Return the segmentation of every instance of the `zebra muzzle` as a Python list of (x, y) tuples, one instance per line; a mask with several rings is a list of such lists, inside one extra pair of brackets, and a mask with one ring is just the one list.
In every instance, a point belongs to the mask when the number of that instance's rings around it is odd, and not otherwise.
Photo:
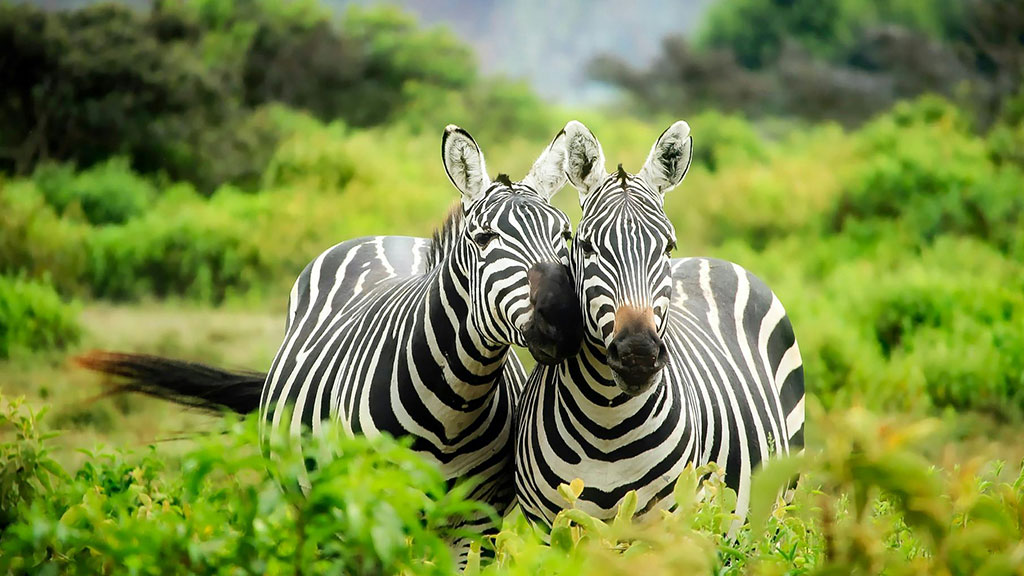
[(658, 335), (654, 327), (653, 312), (650, 308), (638, 309), (631, 306), (622, 306), (616, 311), (614, 337), (608, 347), (607, 362), (613, 373), (613, 379), (623, 392), (632, 395), (640, 394), (659, 382), (662, 369), (668, 364), (668, 349), (664, 342)]
[(581, 346), (583, 335), (583, 322), (579, 302), (567, 268), (559, 263), (547, 262), (533, 265), (528, 272), (532, 315), (522, 331), (528, 349), (533, 357), (541, 364), (555, 364), (578, 353)]

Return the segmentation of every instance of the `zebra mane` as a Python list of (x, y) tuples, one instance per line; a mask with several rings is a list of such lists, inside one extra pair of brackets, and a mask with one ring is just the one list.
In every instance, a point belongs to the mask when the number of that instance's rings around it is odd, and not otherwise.
[(617, 171), (615, 177), (619, 179), (624, 186), (629, 176), (623, 167), (621, 162), (618, 166)]
[(461, 202), (455, 202), (451, 206), (443, 223), (435, 229), (432, 235), (432, 241), (426, 263), (426, 270), (433, 270), (441, 260), (450, 250), (458, 234), (462, 231), (464, 216)]

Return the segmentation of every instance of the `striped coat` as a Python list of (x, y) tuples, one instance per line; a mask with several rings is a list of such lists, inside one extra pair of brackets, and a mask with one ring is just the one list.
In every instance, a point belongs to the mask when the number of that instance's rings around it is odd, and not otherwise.
[(765, 459), (800, 448), (803, 442), (803, 373), (798, 344), (782, 304), (765, 284), (737, 264), (706, 258), (670, 258), (675, 233), (663, 210), (663, 194), (681, 181), (689, 162), (689, 128), (682, 122), (663, 133), (640, 174), (604, 173), (601, 147), (584, 126), (570, 122), (569, 178), (581, 193), (583, 216), (569, 256), (584, 316), (585, 336), (581, 354), (553, 366), (539, 366), (530, 376), (520, 404), (515, 453), (517, 497), (527, 516), (548, 524), (566, 504), (557, 493), (558, 485), (580, 477), (585, 487), (576, 506), (599, 518), (610, 518), (628, 490), (638, 491), (638, 515), (673, 506), (672, 487), (685, 465), (716, 461), (725, 469), (726, 483), (738, 491), (737, 512), (744, 516), (748, 505), (751, 472)]

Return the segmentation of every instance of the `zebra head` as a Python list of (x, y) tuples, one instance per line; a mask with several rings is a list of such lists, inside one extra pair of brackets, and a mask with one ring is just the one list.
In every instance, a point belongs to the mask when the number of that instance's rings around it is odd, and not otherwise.
[(566, 169), (570, 181), (580, 194), (582, 216), (571, 251), (570, 260), (582, 306), (586, 337), (597, 349), (605, 351), (615, 384), (627, 395), (637, 395), (659, 384), (669, 352), (663, 340), (672, 292), (670, 256), (675, 246), (675, 230), (663, 211), (664, 194), (682, 182), (691, 160), (691, 141), (688, 124), (680, 121), (668, 128), (656, 141), (641, 171), (636, 175), (627, 173), (621, 166), (611, 175), (605, 169), (605, 161), (599, 142), (585, 126), (574, 120), (564, 128), (568, 138)]
[(582, 322), (575, 290), (569, 278), (567, 241), (571, 236), (571, 227), (566, 215), (549, 204), (549, 200), (565, 183), (565, 134), (559, 133), (534, 164), (526, 178), (514, 183), (505, 174), (490, 182), (483, 155), (473, 138), (461, 128), (448, 126), (442, 143), (442, 155), (449, 178), (462, 195), (462, 225), (454, 250), (468, 281), (472, 313), (470, 320), (487, 344), (512, 344), (527, 347), (537, 361), (546, 364), (556, 363), (578, 352), (582, 339)]

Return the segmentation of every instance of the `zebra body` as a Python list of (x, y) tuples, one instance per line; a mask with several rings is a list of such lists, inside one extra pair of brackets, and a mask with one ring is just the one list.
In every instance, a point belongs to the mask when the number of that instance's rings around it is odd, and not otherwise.
[(487, 345), (466, 323), (471, 307), (467, 297), (466, 279), (449, 266), (427, 270), (430, 239), (399, 237), (370, 237), (343, 242), (320, 255), (301, 273), (291, 292), (285, 338), (267, 376), (261, 406), (267, 433), (285, 421), (295, 436), (307, 425), (318, 435), (324, 420), (334, 420), (349, 434), (376, 435), (383, 431), (396, 436), (413, 435), (413, 448), (436, 462), (451, 480), (472, 475), (491, 480), (478, 487), (480, 497), (501, 507), (511, 500), (508, 486), (498, 481), (509, 473), (508, 449), (512, 423), (512, 408), (526, 378), (522, 365), (507, 346)]
[[(282, 430), (297, 437), (305, 427), (319, 435), (324, 421), (334, 421), (349, 434), (411, 436), (412, 448), (437, 464), (448, 481), (472, 477), (480, 480), (470, 497), (489, 503), (502, 514), (513, 501), (512, 472), (513, 408), (525, 380), (525, 370), (509, 346), (526, 346), (542, 361), (556, 361), (578, 351), (581, 338), (576, 300), (568, 275), (566, 238), (570, 230), (567, 218), (547, 201), (564, 184), (563, 149), (557, 136), (522, 183), (512, 183), (506, 176), (490, 183), (481, 152), (468, 134), (451, 126), (441, 147), (446, 169), (464, 198), (432, 239), (388, 236), (367, 237), (343, 242), (325, 251), (305, 268), (291, 290), (285, 336), (267, 376), (260, 402), (262, 441)], [(488, 518), (467, 519), (467, 524), (489, 529)], [(557, 315), (564, 324), (556, 327), (548, 321)], [(563, 318), (566, 307), (575, 314)]]
[(556, 486), (580, 477), (585, 487), (577, 506), (597, 518), (612, 518), (624, 493), (637, 489), (639, 514), (673, 506), (672, 491), (676, 479), (689, 462), (697, 466), (714, 460), (724, 468), (727, 482), (744, 497), (736, 506), (742, 514), (749, 497), (750, 470), (775, 453), (802, 447), (803, 425), (802, 366), (793, 333), (778, 298), (758, 279), (736, 264), (714, 259), (690, 258), (672, 260), (673, 293), (665, 339), (672, 360), (666, 365), (663, 384), (636, 398), (621, 393), (615, 384), (603, 352), (586, 340), (580, 355), (555, 366), (539, 366), (531, 375), (521, 401), (516, 451), (517, 495), (528, 516), (550, 523), (564, 504)]
[[(720, 463), (728, 485), (737, 490), (737, 514), (744, 515), (748, 506), (751, 471), (765, 459), (800, 448), (803, 441), (803, 371), (796, 339), (782, 304), (765, 284), (737, 264), (706, 258), (670, 259), (667, 254), (674, 245), (674, 232), (663, 211), (662, 194), (681, 180), (686, 165), (660, 170), (673, 178), (659, 186), (659, 178), (650, 172), (666, 163), (689, 162), (688, 127), (684, 137), (666, 130), (639, 176), (604, 173), (600, 146), (584, 126), (570, 122), (569, 178), (580, 190), (584, 213), (569, 257), (584, 312), (585, 336), (581, 354), (553, 366), (538, 366), (530, 376), (520, 403), (515, 452), (517, 498), (527, 516), (549, 524), (565, 504), (556, 487), (579, 477), (585, 486), (576, 506), (598, 518), (614, 517), (619, 502), (630, 489), (638, 492), (638, 516), (671, 507), (674, 483), (687, 464)], [(583, 175), (577, 167), (590, 165), (596, 174)]]

